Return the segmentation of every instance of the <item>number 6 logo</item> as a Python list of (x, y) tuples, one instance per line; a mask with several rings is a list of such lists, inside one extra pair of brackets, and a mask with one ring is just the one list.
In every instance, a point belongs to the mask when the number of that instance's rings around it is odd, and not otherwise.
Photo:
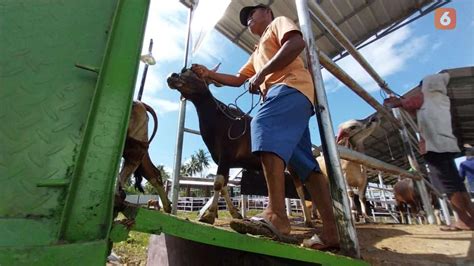
[(437, 29), (446, 30), (450, 30), (455, 28), (456, 26), (456, 10), (453, 8), (439, 8), (435, 10), (434, 22)]

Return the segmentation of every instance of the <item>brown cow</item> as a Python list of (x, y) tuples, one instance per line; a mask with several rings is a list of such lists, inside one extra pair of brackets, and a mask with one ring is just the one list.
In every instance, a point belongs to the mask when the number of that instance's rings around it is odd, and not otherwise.
[(147, 201), (147, 208), (150, 209), (160, 210), (159, 200), (157, 200), (151, 199)]
[[(250, 125), (251, 117), (234, 108), (230, 108), (213, 97), (208, 87), (208, 82), (200, 78), (194, 73), (188, 69), (179, 74), (174, 73), (168, 77), (167, 81), (170, 88), (179, 90), (182, 96), (192, 102), (195, 106), (198, 115), (200, 132), (203, 139), (210, 153), (212, 158), (218, 166), (217, 172), (214, 183), (214, 194), (212, 198), (203, 208), (200, 212), (199, 219), (200, 221), (213, 224), (217, 215), (219, 194), (223, 196), (226, 201), (229, 210), (233, 218), (242, 218), (238, 210), (232, 203), (227, 190), (227, 186), (230, 168), (244, 168), (251, 171), (262, 171), (261, 163), (258, 157), (251, 152), (250, 133)], [(304, 208), (304, 194), (302, 185), (300, 181), (294, 179), (298, 194), (302, 200)], [(310, 213), (306, 208), (305, 215), (305, 221), (307, 225), (311, 224)], [(240, 117), (240, 119), (234, 119), (234, 117)]]
[[(148, 151), (149, 145), (155, 135), (157, 130), (158, 122), (156, 114), (152, 108), (143, 102), (135, 101), (133, 103), (123, 154), (124, 162), (120, 172), (118, 186), (119, 184), (119, 194), (123, 194), (122, 188), (132, 173), (134, 173), (136, 180), (135, 185), (140, 191), (141, 187), (140, 183), (143, 176), (151, 183), (158, 193), (164, 206), (163, 207), (164, 211), (170, 213), (171, 211), (171, 205), (163, 186), (160, 172), (151, 161)], [(150, 139), (148, 139), (148, 118), (147, 111), (151, 114), (155, 122), (155, 125)]]
[[(406, 223), (404, 212), (408, 216), (414, 216), (418, 218), (422, 218), (424, 213), (422, 207), (422, 203), (420, 195), (418, 191), (415, 187), (415, 184), (413, 180), (409, 178), (400, 179), (394, 186), (393, 189), (394, 197), (396, 202), (397, 208), (400, 213), (401, 223)], [(434, 207), (439, 208), (439, 206), (436, 195), (431, 191), (429, 195), (431, 203)], [(435, 210), (434, 213), (437, 224), (440, 225), (441, 223), (440, 214), (439, 210)], [(410, 207), (410, 212), (408, 212), (408, 207)]]

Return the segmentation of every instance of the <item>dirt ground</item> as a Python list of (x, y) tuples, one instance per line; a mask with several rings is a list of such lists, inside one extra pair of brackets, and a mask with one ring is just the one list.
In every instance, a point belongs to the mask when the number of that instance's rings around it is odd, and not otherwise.
[[(362, 259), (374, 265), (474, 265), (474, 231), (444, 232), (439, 230), (439, 226), (435, 225), (411, 225), (389, 224), (357, 224), (356, 226)], [(321, 225), (317, 224), (315, 229), (308, 229), (304, 227), (300, 218), (296, 218), (291, 221), (293, 229), (291, 234), (301, 239), (307, 238), (321, 230)], [(222, 227), (227, 227), (228, 221), (220, 220), (217, 224)]]
[[(455, 232), (442, 232), (437, 225), (410, 225), (388, 224), (372, 224), (360, 224), (356, 225), (362, 258), (373, 265), (474, 265), (474, 232), (463, 231)], [(122, 265), (145, 265), (147, 249), (149, 235), (132, 232), (131, 239), (113, 246), (117, 254), (122, 257)], [(304, 227), (301, 217), (292, 218), (292, 234), (302, 241), (304, 238), (308, 238), (321, 230), (321, 224), (316, 224), (316, 228), (310, 229)], [(216, 226), (230, 230), (229, 224), (230, 218), (222, 217), (216, 220)]]
[(439, 226), (433, 225), (406, 225), (368, 224), (370, 225), (356, 225), (363, 259), (374, 265), (474, 265), (474, 246), (473, 244), (474, 232), (461, 231), (457, 232), (443, 232), (439, 230)]

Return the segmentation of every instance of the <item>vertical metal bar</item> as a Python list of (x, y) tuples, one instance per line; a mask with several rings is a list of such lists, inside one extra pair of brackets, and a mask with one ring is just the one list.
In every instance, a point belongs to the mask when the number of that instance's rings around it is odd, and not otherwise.
[(321, 73), (317, 49), (309, 17), (308, 4), (308, 0), (295, 0), (301, 30), (307, 46), (306, 52), (308, 57), (309, 69), (315, 82), (316, 108), (316, 112), (319, 130), (323, 135), (321, 139), (329, 177), (335, 217), (337, 222), (337, 227), (342, 251), (347, 255), (358, 258), (360, 257), (360, 253), (356, 230), (351, 218), (351, 214), (345, 181), (340, 164), (338, 151), (336, 146), (330, 113)]
[(241, 195), (241, 202), (242, 200), (241, 209), (241, 213), (243, 218), (246, 218), (247, 211), (248, 205), (248, 196), (246, 195)]
[[(144, 86), (148, 70), (148, 66), (150, 66), (146, 63), (145, 62), (145, 67), (142, 76), (142, 78), (138, 95), (138, 100), (141, 101), (144, 89)], [(153, 45), (153, 39), (150, 39), (149, 47), (148, 51), (150, 55), (151, 54)]]
[[(383, 201), (381, 205), (387, 209), (388, 209), (388, 205), (386, 201), (385, 192), (385, 190), (383, 189), (379, 191), (381, 191), (381, 200)], [(383, 180), (382, 173), (380, 170), (378, 173), (379, 182), (379, 186), (382, 188), (386, 188), (385, 187)]]
[(440, 205), (441, 209), (446, 225), (451, 225), (451, 220), (448, 207), (447, 204), (446, 198), (448, 197), (444, 193), (442, 198), (438, 198)]
[[(402, 129), (399, 129), (399, 133), (400, 133), (404, 149), (407, 153), (407, 156), (410, 166), (414, 169), (419, 172), (420, 171), (420, 167), (417, 161), (413, 150), (411, 146), (408, 141), (408, 136), (406, 127), (404, 125), (403, 120), (401, 116), (399, 108), (393, 108), (392, 111), (395, 117), (400, 120), (402, 125)], [(431, 203), (429, 199), (427, 190), (425, 184), (423, 180), (414, 180), (416, 185), (419, 190), (425, 212), (426, 212), (429, 224), (435, 224), (434, 212)]]
[[(177, 206), (179, 194), (179, 181), (181, 164), (184, 132), (185, 119), (186, 109), (186, 100), (181, 98), (180, 105), (178, 123), (177, 138), (175, 150), (174, 163), (173, 171), (172, 176), (173, 183), (172, 184), (172, 196), (171, 194), (172, 202), (172, 214), (177, 214)], [(184, 63), (184, 67), (187, 67), (188, 59), (189, 47), (190, 35), (192, 12), (193, 12), (192, 5), (189, 10), (188, 19), (188, 30), (187, 34), (186, 43)]]
[(290, 198), (285, 198), (286, 212), (287, 216), (291, 216), (292, 213), (291, 200)]

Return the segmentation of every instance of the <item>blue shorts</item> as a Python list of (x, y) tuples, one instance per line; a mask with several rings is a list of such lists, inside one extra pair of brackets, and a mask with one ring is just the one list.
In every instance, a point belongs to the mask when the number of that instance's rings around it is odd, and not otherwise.
[(295, 89), (282, 84), (278, 84), (271, 87), (268, 92), (266, 99), (257, 114), (252, 120), (251, 125), (252, 152), (256, 153), (261, 152), (271, 152), (276, 154), (284, 161), (286, 165), (290, 164), (304, 183), (311, 171), (320, 172), (319, 166), (312, 154), (311, 147), (311, 140), (308, 125), (310, 117), (314, 114), (312, 105), (305, 95)]

